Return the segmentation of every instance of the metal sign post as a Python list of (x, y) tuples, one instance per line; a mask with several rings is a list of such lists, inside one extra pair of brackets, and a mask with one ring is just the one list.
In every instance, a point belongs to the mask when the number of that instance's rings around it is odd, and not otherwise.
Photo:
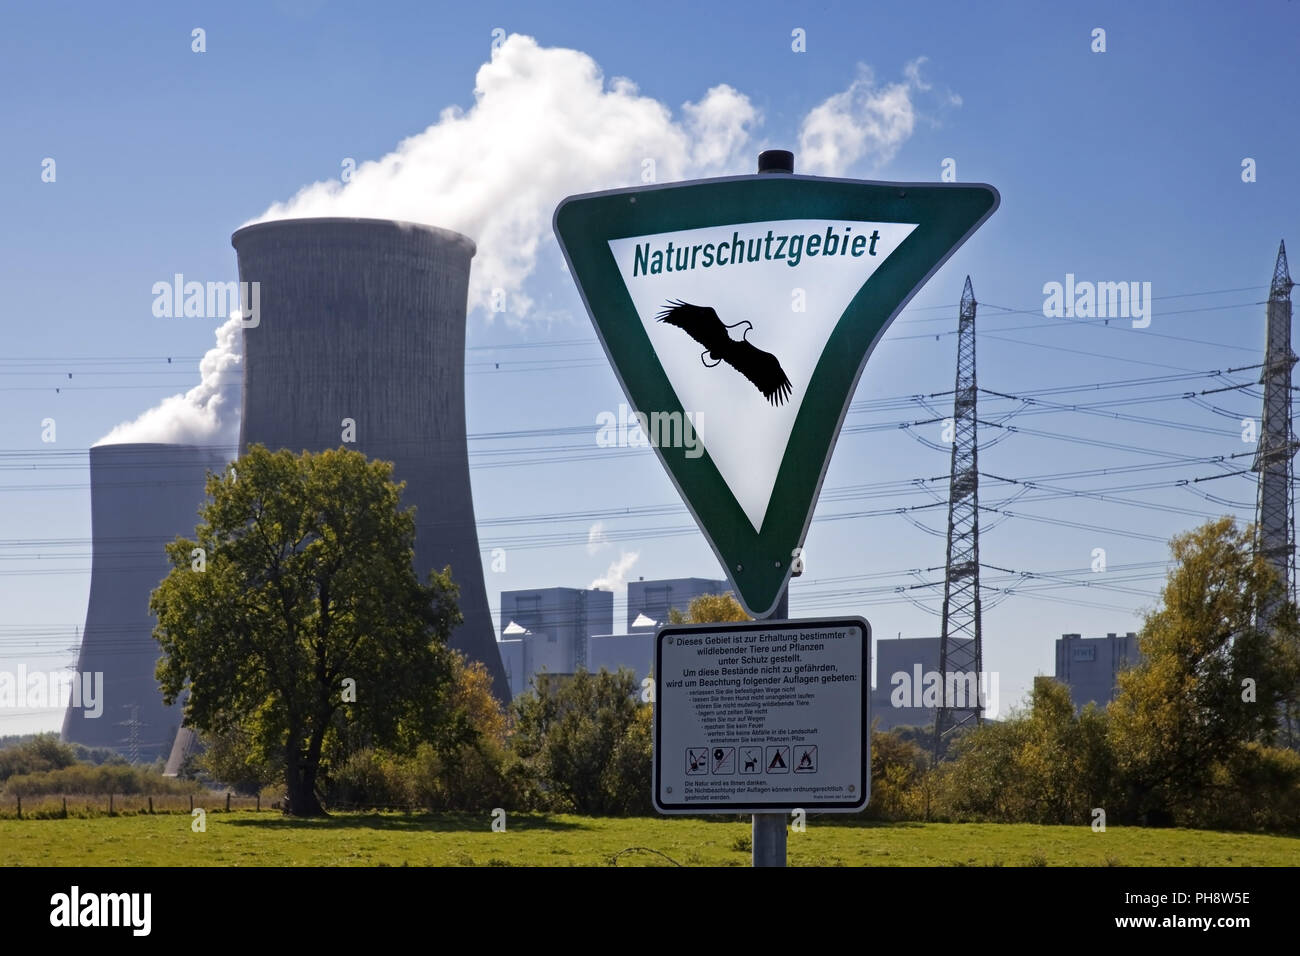
[[(786, 814), (756, 813), (751, 816), (751, 862), (753, 867), (785, 867), (788, 861), (787, 840), (787, 818)], [(788, 619), (789, 595), (788, 586), (782, 590), (777, 604), (769, 618), (774, 619)], [(764, 171), (760, 163), (760, 172)]]
[(766, 813), (752, 815), (752, 867), (785, 867), (787, 863), (787, 842), (786, 815)]

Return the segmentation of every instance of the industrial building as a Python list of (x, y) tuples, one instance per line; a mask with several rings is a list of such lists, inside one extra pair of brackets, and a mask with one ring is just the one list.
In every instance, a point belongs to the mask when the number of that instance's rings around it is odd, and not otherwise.
[[(655, 632), (651, 630), (633, 634), (592, 633), (596, 629), (590, 624), (581, 629), (571, 625), (526, 627), (512, 619), (504, 625), (498, 644), (513, 696), (527, 691), (536, 675), (543, 672), (553, 675), (572, 675), (580, 668), (593, 672), (604, 669), (612, 673), (624, 668), (634, 671), (638, 683), (651, 674), (653, 665)], [(578, 592), (604, 594), (612, 598), (611, 592)], [(546, 591), (569, 591), (573, 589), (555, 588)], [(579, 654), (585, 654), (585, 660), (579, 664)], [(608, 621), (602, 630), (609, 631)]]
[(224, 449), (192, 445), (133, 443), (92, 446), (89, 453), (92, 533), (91, 579), (85, 626), (77, 661), (77, 674), (103, 674), (102, 713), (94, 718), (83, 708), (69, 707), (65, 714), (62, 739), (92, 747), (109, 747), (134, 760), (152, 761), (168, 753), (180, 722), (180, 706), (165, 707), (154, 673), (160, 652), (152, 634), (156, 621), (149, 609), (150, 595), (172, 568), (163, 547), (178, 536), (192, 537), (199, 522), (198, 511), (204, 502), (207, 471), (222, 471), (229, 456)]
[(1134, 665), (1138, 659), (1137, 633), (1129, 632), (1125, 634), (1108, 633), (1105, 638), (1084, 638), (1079, 634), (1064, 634), (1056, 641), (1055, 678), (1069, 687), (1073, 704), (1078, 711), (1092, 701), (1102, 708), (1113, 699), (1118, 686), (1118, 674), (1123, 670)]
[(627, 586), (627, 630), (629, 634), (652, 633), (661, 625), (669, 623), (670, 610), (674, 609), (686, 614), (691, 600), (698, 596), (728, 593), (730, 588), (725, 580), (693, 578), (630, 581)]
[(595, 672), (604, 669), (612, 673), (624, 668), (631, 670), (638, 685), (652, 675), (655, 651), (655, 631), (646, 631), (637, 633), (597, 635), (591, 638), (588, 648), (589, 669)]
[[(941, 686), (940, 673), (940, 637), (902, 639), (879, 639), (875, 642), (874, 655), (875, 683), (871, 692), (870, 707), (872, 723), (879, 730), (888, 730), (898, 726), (923, 727), (934, 723), (938, 707), (925, 706), (927, 687)], [(964, 649), (964, 642), (950, 640), (950, 648)], [(955, 683), (954, 691), (966, 689), (964, 683), (959, 689)]]
[(728, 593), (729, 588), (725, 580), (691, 578), (628, 582), (627, 633), (613, 634), (613, 592), (559, 587), (501, 592), (498, 646), (513, 696), (526, 691), (538, 672), (565, 675), (584, 669), (589, 671), (631, 669), (639, 682), (652, 673), (655, 634), (658, 627), (669, 622), (670, 609), (688, 612), (690, 601), (700, 595)]
[(501, 592), (500, 615), (501, 634), (498, 646), (512, 696), (526, 691), (534, 675), (544, 671), (551, 674), (573, 674), (579, 669), (592, 669), (587, 661), (588, 643), (592, 635), (611, 632), (613, 621), (613, 593), (604, 589), (547, 588), (505, 591)]

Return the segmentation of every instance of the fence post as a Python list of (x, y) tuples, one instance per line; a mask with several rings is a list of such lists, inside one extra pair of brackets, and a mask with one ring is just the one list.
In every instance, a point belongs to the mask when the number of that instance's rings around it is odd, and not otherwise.
[(21, 795), (18, 795), (17, 800), (17, 817), (20, 821), (22, 818), (22, 812)]
[(151, 816), (154, 812), (152, 796), (149, 796), (148, 801), (148, 812)]
[(110, 791), (109, 798), (109, 802), (108, 811), (110, 816), (114, 815), (113, 795)]
[(65, 819), (67, 818), (67, 799), (65, 794), (62, 798), (62, 818)]
[(191, 814), (194, 808), (193, 803), (193, 795), (192, 792), (189, 796), (189, 806)]
[(256, 798), (256, 810), (260, 813), (260, 791)]
[(231, 806), (231, 793), (232, 792), (228, 791), (226, 799), (226, 812), (230, 812)]

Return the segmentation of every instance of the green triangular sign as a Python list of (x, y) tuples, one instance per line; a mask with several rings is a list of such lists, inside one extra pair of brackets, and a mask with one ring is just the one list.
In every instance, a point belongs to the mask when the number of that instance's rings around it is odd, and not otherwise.
[(758, 618), (772, 612), (790, 575), (792, 554), (802, 543), (845, 414), (871, 350), (894, 318), (929, 277), (997, 209), (999, 193), (988, 185), (866, 182), (780, 174), (760, 174), (609, 191), (569, 197), (555, 211), (554, 228), (597, 332), (632, 407), (644, 416), (648, 438), (723, 565), (745, 610)]

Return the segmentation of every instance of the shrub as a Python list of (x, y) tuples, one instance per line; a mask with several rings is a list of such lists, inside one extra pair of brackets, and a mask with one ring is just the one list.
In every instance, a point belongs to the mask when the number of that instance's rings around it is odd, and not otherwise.
[(634, 717), (615, 744), (603, 774), (602, 785), (609, 813), (622, 815), (650, 815), (653, 811), (651, 797), (653, 752), (652, 708), (646, 704), (638, 708)]
[(522, 801), (518, 800), (506, 750), (495, 740), (489, 737), (482, 737), (441, 753), (429, 743), (421, 746), (408, 766), (410, 790), (416, 803), (431, 810), (489, 810), (499, 807), (521, 808)]
[(73, 747), (62, 743), (57, 735), (52, 733), (39, 735), (15, 745), (0, 750), (0, 783), (13, 776), (30, 774), (69, 767), (76, 762), (76, 754)]
[(868, 819), (889, 820), (911, 819), (924, 813), (924, 800), (920, 788), (925, 776), (927, 758), (919, 746), (892, 732), (873, 731), (871, 737), (871, 800), (864, 814)]
[(967, 733), (955, 746), (955, 759), (941, 767), (935, 776), (936, 810), (942, 819), (1053, 824), (1080, 824), (1090, 821), (1090, 809), (1115, 805), (1115, 762), (1108, 740), (1106, 714), (1091, 706), (1076, 716), (1067, 688), (1050, 678), (1037, 677), (1034, 684), (1029, 711), (1014, 713), (1002, 723), (988, 723)]
[(163, 777), (151, 769), (123, 764), (97, 766), (86, 764), (79, 764), (58, 769), (11, 776), (5, 784), (5, 793), (22, 797), (64, 794), (101, 794), (112, 793), (130, 795), (184, 794), (200, 790), (196, 783)]
[(1210, 784), (1186, 811), (1177, 815), (1179, 825), (1203, 828), (1300, 832), (1300, 753), (1253, 743), (1244, 746), (1230, 762), (1216, 765), (1212, 770)]
[(407, 806), (413, 802), (404, 768), (390, 755), (368, 748), (355, 752), (332, 772), (326, 787), (326, 804), (337, 808), (378, 806), (383, 807)]
[(625, 668), (613, 675), (603, 669), (596, 675), (582, 670), (568, 679), (539, 674), (534, 689), (515, 700), (513, 749), (535, 777), (550, 808), (597, 814), (639, 812), (628, 808), (644, 806), (637, 794), (649, 789), (649, 751), (646, 745), (650, 706), (638, 703), (635, 675)]

